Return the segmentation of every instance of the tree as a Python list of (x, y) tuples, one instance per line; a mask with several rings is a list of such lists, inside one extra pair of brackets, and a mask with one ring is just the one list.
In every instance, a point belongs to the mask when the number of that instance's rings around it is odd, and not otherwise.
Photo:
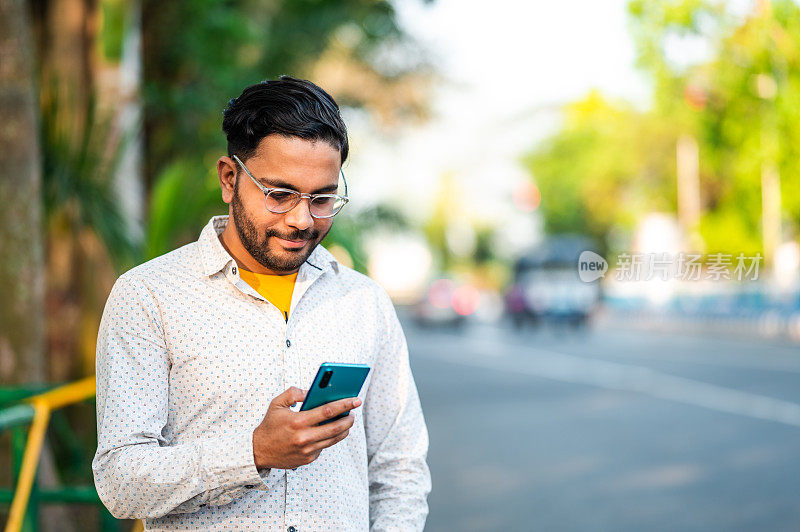
[[(775, 205), (777, 219), (796, 231), (800, 223), (800, 175), (796, 165), (800, 127), (796, 120), (800, 107), (800, 6), (789, 0), (773, 3), (763, 0), (745, 17), (733, 16), (722, 3), (702, 0), (633, 0), (628, 4), (640, 68), (652, 79), (652, 108), (642, 112), (620, 103), (605, 103), (580, 116), (574, 110), (590, 104), (592, 97), (567, 107), (565, 126), (526, 159), (542, 191), (542, 207), (548, 229), (578, 231), (608, 237), (615, 227), (631, 227), (640, 213), (652, 210), (674, 212), (677, 206), (675, 148), (680, 137), (690, 137), (698, 144), (700, 194), (702, 211), (698, 229), (708, 251), (756, 253), (763, 250), (769, 234), (762, 224), (767, 185), (782, 204)], [(687, 41), (708, 52), (690, 61), (673, 53), (674, 42)]]
[(40, 151), (38, 135), (38, 100), (33, 67), (33, 43), (28, 3), (24, 0), (0, 0), (0, 72), (0, 115), (2, 122), (0, 129), (0, 166), (3, 170), (0, 180), (0, 196), (4, 204), (0, 212), (0, 290), (4, 300), (0, 308), (0, 377), (4, 383), (20, 383), (42, 382), (44, 375), (44, 260), (42, 236), (41, 177)]
[(608, 234), (632, 231), (636, 222), (644, 213), (654, 210), (670, 210), (674, 208), (675, 198), (673, 179), (674, 142), (677, 135), (673, 124), (654, 119), (652, 113), (640, 111), (625, 103), (609, 101), (595, 91), (582, 100), (566, 105), (563, 128), (524, 159), (537, 183), (542, 197), (540, 207), (548, 234), (577, 233), (590, 235), (602, 242)]
[[(250, 1), (196, 0), (166, 3), (144, 0), (143, 13), (146, 181), (151, 192), (146, 240), (146, 257), (156, 256), (197, 238), (198, 229), (212, 216), (227, 210), (220, 198), (214, 161), (227, 150), (221, 129), (222, 107), (246, 86), (283, 74), (311, 79), (328, 90), (342, 107), (363, 107), (374, 117), (386, 125), (425, 117), (428, 85), (431, 75), (423, 54), (400, 29), (392, 3), (384, 0), (279, 0), (267, 3)], [(339, 242), (352, 254), (360, 254), (348, 237)], [(328, 237), (328, 242), (346, 234), (336, 231)]]
[[(4, 1), (3, 101), (4, 135), (2, 196), (5, 201), (2, 273), (4, 291), (21, 303), (4, 306), (0, 343), (0, 372), (26, 361), (38, 369), (20, 370), (31, 379), (67, 380), (92, 371), (95, 335), (105, 299), (116, 275), (146, 257), (162, 253), (195, 238), (208, 217), (223, 210), (212, 162), (226, 148), (220, 126), (222, 105), (248, 84), (285, 72), (330, 80), (344, 105), (367, 106), (390, 122), (389, 107), (402, 115), (422, 115), (424, 63), (417, 56), (399, 66), (384, 58), (391, 49), (405, 42), (390, 2), (361, 0), (311, 2), (199, 0), (168, 2), (129, 0), (30, 0), (30, 4)], [(130, 156), (129, 145), (136, 144), (136, 118), (121, 120), (135, 95), (122, 89), (124, 78), (136, 74), (135, 44), (139, 30), (143, 32), (146, 191), (149, 197), (146, 244), (136, 240), (137, 204), (127, 212), (119, 195), (120, 158)], [(349, 231), (336, 231), (329, 238), (338, 239), (357, 258), (361, 247)], [(39, 88), (25, 85), (37, 77), (42, 82)], [(141, 179), (128, 171), (128, 181)]]

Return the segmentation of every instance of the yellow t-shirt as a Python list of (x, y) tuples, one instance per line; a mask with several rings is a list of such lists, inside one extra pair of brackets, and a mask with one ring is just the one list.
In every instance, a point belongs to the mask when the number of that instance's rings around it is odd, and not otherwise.
[(283, 314), (286, 321), (288, 321), (288, 313), (290, 308), (294, 285), (297, 276), (297, 272), (287, 275), (278, 275), (260, 274), (244, 270), (239, 267), (239, 273), (241, 278), (266, 299), (278, 308)]

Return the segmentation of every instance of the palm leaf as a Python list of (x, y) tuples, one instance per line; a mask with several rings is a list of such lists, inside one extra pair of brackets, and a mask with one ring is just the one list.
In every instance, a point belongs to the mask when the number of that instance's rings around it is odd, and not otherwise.
[(103, 244), (118, 272), (134, 264), (140, 256), (140, 245), (135, 239), (123, 213), (113, 187), (113, 177), (122, 156), (136, 132), (129, 132), (115, 139), (109, 120), (97, 120), (95, 98), (91, 98), (78, 136), (74, 135), (76, 115), (64, 112), (58, 107), (57, 98), (44, 97), (42, 105), (41, 126), (43, 181), (42, 189), (45, 219), (49, 222), (55, 215), (65, 214), (74, 228), (89, 228), (95, 232)]

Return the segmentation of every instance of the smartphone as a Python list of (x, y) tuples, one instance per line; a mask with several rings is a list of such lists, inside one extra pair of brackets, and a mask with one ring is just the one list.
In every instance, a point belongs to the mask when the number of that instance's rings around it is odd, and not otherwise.
[[(299, 411), (306, 411), (336, 400), (358, 396), (370, 370), (369, 366), (362, 364), (338, 363), (328, 362), (321, 364)], [(344, 417), (349, 413), (344, 413), (336, 417), (325, 421), (319, 424), (328, 423)]]

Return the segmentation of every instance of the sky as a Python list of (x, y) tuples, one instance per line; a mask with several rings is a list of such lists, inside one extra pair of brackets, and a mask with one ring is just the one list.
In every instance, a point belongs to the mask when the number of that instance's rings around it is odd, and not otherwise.
[(396, 4), (401, 26), (426, 49), (442, 80), (433, 90), (433, 119), (422, 126), (412, 127), (388, 137), (376, 133), (366, 120), (350, 117), (353, 156), (349, 175), (355, 176), (352, 196), (355, 204), (367, 205), (380, 200), (398, 204), (412, 219), (423, 220), (430, 212), (442, 174), (452, 174), (456, 189), (452, 197), (455, 235), (469, 233), (469, 227), (478, 224), (506, 227), (497, 244), (511, 254), (529, 245), (541, 235), (538, 217), (516, 211), (509, 199), (514, 188), (531, 179), (518, 160), (558, 126), (561, 106), (599, 88), (604, 94), (644, 103), (649, 90), (634, 67), (634, 48), (627, 29), (626, 0), (561, 0), (557, 2), (498, 0), (491, 2), (468, 0), (438, 0), (429, 5), (417, 0), (399, 0)]
[[(557, 2), (506, 0), (495, 0), (490, 3), (471, 0), (439, 0), (430, 5), (414, 0), (405, 0), (397, 4), (402, 25), (431, 51), (443, 74), (462, 87), (469, 97), (491, 102), (485, 110), (496, 116), (511, 115), (538, 107), (579, 97), (592, 87), (597, 87), (610, 94), (632, 98), (645, 96), (646, 88), (633, 68), (634, 52), (627, 28), (626, 9), (627, 0), (561, 0)], [(451, 113), (455, 110), (442, 101), (441, 110)]]

